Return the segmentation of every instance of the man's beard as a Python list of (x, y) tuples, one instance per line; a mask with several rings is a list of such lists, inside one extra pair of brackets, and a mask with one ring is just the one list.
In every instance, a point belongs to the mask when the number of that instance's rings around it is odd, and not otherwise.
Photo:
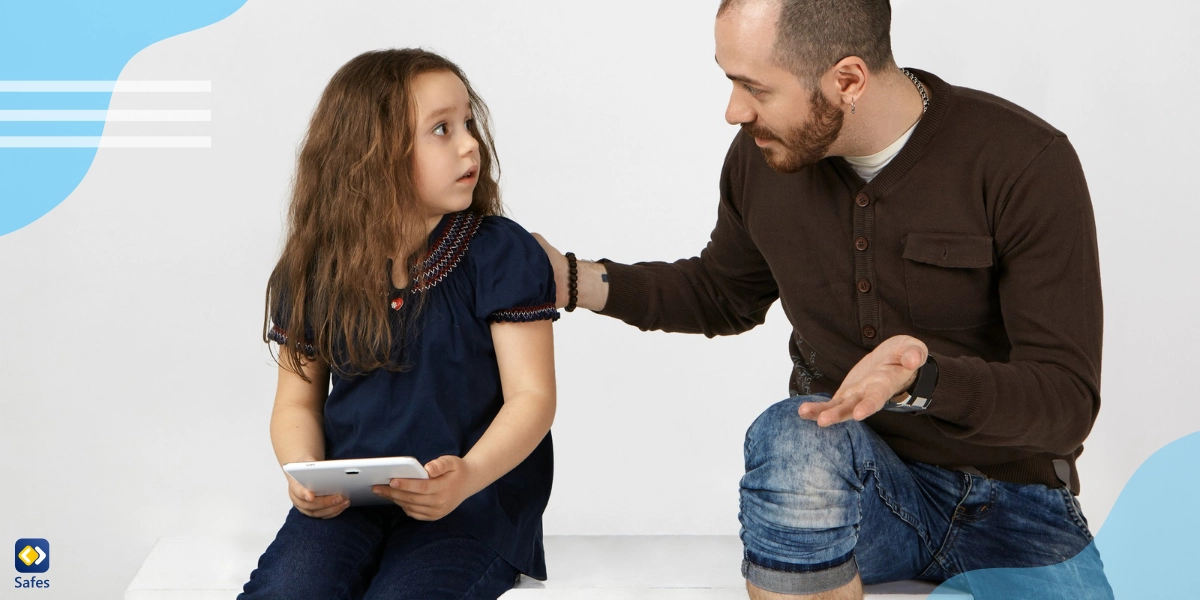
[(748, 134), (761, 139), (778, 141), (783, 147), (783, 151), (768, 147), (759, 147), (768, 165), (774, 170), (785, 173), (794, 173), (817, 162), (825, 157), (830, 147), (837, 139), (843, 125), (844, 114), (841, 109), (825, 98), (819, 89), (814, 91), (810, 102), (812, 109), (809, 119), (801, 125), (785, 133), (783, 137), (778, 136), (765, 127), (756, 123), (743, 123), (741, 126)]

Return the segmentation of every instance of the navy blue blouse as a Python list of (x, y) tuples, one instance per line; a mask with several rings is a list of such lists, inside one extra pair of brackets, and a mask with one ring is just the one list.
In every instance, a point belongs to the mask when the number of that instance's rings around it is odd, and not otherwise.
[[(392, 357), (409, 367), (401, 373), (380, 369), (355, 377), (341, 377), (333, 368), (332, 389), (323, 407), (326, 459), (411, 456), (424, 463), (443, 455), (465, 456), (483, 434), (504, 403), (490, 326), (495, 321), (556, 320), (554, 273), (541, 247), (524, 228), (504, 217), (484, 217), (462, 212), (444, 216), (431, 235), (430, 247), (406, 290), (394, 290), (390, 303), (397, 316), (421, 303), (416, 322), (410, 325), (402, 351), (398, 343)], [(521, 572), (538, 579), (546, 579), (541, 518), (550, 494), (553, 466), (551, 435), (547, 435), (528, 458), (498, 480), (468, 499), (444, 519), (485, 543)], [(271, 338), (286, 344), (286, 333), (275, 327)]]

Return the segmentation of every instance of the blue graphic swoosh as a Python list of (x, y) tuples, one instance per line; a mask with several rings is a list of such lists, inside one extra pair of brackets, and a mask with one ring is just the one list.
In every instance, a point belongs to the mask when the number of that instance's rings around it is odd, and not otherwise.
[[(0, 5), (0, 81), (114, 81), (134, 54), (158, 41), (220, 21), (237, 11), (247, 0), (22, 0), (1, 0)], [(0, 148), (0, 236), (32, 223), (63, 201), (81, 182), (94, 160), (96, 148)], [(73, 109), (108, 109), (111, 92), (72, 93), (0, 92), (0, 110)], [(84, 124), (38, 123), (4, 124), (0, 136), (99, 135), (100, 126)]]

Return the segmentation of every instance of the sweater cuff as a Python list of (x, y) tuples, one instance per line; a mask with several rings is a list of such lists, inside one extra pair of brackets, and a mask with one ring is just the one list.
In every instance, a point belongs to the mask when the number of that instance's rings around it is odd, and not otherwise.
[(931, 416), (966, 428), (977, 429), (986, 418), (982, 407), (982, 378), (969, 359), (962, 357), (948, 357), (937, 354), (933, 354), (938, 366), (938, 380), (932, 395), (933, 400), (927, 412)]
[(608, 277), (608, 294), (605, 306), (598, 314), (613, 317), (632, 324), (644, 318), (647, 310), (649, 289), (649, 277), (645, 270), (600, 258), (599, 262), (605, 266)]

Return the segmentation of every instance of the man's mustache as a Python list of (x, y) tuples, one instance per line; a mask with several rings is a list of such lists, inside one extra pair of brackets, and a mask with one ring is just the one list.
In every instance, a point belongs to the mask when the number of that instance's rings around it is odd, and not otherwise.
[(760, 139), (780, 141), (780, 138), (768, 129), (756, 123), (744, 123), (740, 126), (747, 134)]

